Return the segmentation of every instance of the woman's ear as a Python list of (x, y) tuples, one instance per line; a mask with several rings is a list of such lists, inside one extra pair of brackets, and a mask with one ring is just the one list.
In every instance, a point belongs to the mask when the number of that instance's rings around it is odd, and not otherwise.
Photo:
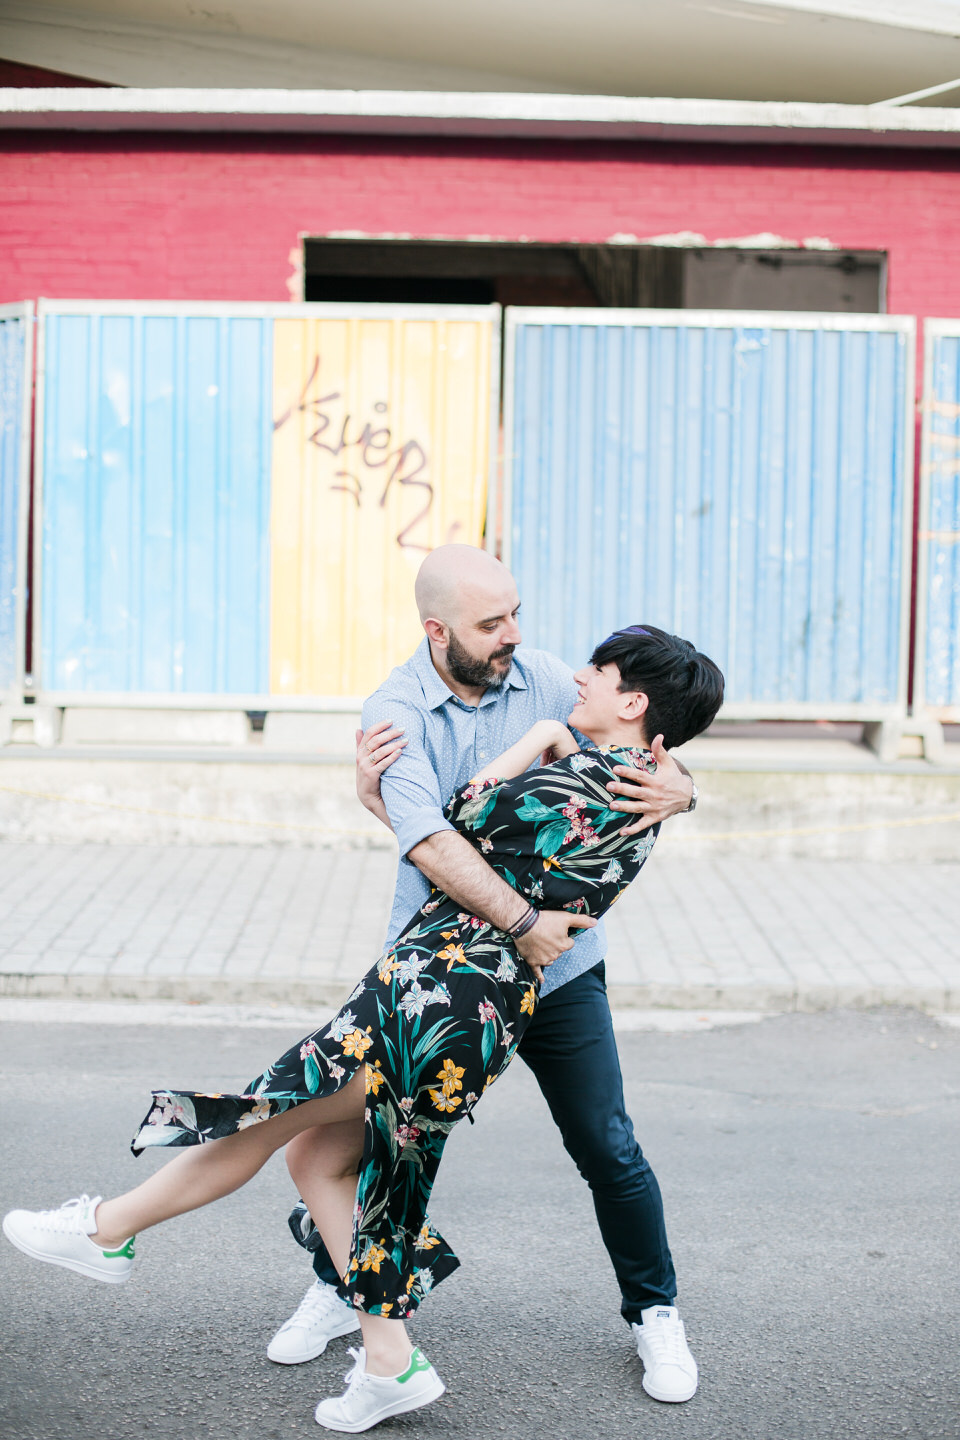
[(619, 717), (633, 723), (640, 721), (648, 709), (649, 699), (645, 692), (628, 692), (623, 695), (623, 702), (619, 710)]

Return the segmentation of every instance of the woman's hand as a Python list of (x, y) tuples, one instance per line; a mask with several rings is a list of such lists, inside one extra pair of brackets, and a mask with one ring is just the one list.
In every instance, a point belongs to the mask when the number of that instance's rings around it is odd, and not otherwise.
[(365, 732), (361, 729), (356, 729), (356, 786), (358, 797), (365, 808), (389, 828), (393, 829), (381, 796), (380, 777), (399, 757), (407, 742), (402, 729), (394, 728), (391, 720), (385, 720), (378, 723)]

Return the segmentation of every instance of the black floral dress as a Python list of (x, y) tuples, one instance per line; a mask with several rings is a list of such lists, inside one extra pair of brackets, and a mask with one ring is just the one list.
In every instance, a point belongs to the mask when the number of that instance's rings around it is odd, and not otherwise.
[[(427, 1205), (447, 1136), (506, 1068), (536, 1007), (539, 986), (510, 937), (436, 890), (357, 987), (335, 1019), (298, 1043), (253, 1080), (243, 1095), (159, 1090), (133, 1142), (134, 1154), (148, 1147), (197, 1144), (227, 1135), (312, 1099), (334, 1094), (364, 1065), (367, 1099), (363, 1157), (358, 1178), (351, 1257), (339, 1290), (344, 1299), (370, 1313), (399, 1318), (412, 1312), (433, 1286), (457, 1268), (459, 1261), (427, 1218)], [(606, 786), (617, 763), (655, 770), (650, 752), (612, 748), (585, 750), (511, 780), (487, 780), (459, 790), (447, 807), (447, 816), (509, 884), (537, 906), (600, 917), (637, 875), (654, 844), (658, 827), (625, 838), (620, 832), (633, 817), (610, 808)]]

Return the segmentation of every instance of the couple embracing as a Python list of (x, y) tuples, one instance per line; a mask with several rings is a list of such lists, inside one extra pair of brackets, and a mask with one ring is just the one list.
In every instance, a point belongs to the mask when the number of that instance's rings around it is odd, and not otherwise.
[(716, 666), (687, 642), (650, 626), (632, 625), (605, 638), (577, 674), (545, 652), (520, 649), (519, 598), (510, 571), (485, 552), (451, 544), (429, 554), (419, 573), (415, 592), (426, 639), (366, 703), (357, 748), (360, 799), (397, 835), (400, 863), (387, 948), (331, 1022), (305, 1037), (234, 1095), (158, 1090), (132, 1145), (136, 1154), (151, 1146), (189, 1147), (134, 1190), (109, 1200), (80, 1198), (49, 1212), (11, 1211), (3, 1233), (26, 1254), (111, 1283), (129, 1278), (136, 1233), (239, 1189), (281, 1146), (302, 1200), (290, 1219), (295, 1236), (312, 1251), (316, 1278), (300, 1307), (269, 1344), (269, 1358), (290, 1365), (320, 1354), (330, 1339), (360, 1328), (363, 1341), (343, 1394), (320, 1401), (315, 1419), (329, 1429), (353, 1434), (439, 1398), (444, 1382), (408, 1335), (403, 1321), (459, 1262), (427, 1216), (428, 1201), (447, 1136), (519, 1052), (535, 1075), (568, 1151), (591, 1189), (599, 1226), (621, 1289), (623, 1317), (633, 1328), (647, 1394), (666, 1402), (690, 1399), (698, 1373), (675, 1305), (676, 1285), (658, 1185), (638, 1146), (628, 1117), (604, 981), (603, 914), (641, 870), (664, 819), (695, 804), (693, 781), (666, 752), (709, 726), (722, 701), (723, 679)]

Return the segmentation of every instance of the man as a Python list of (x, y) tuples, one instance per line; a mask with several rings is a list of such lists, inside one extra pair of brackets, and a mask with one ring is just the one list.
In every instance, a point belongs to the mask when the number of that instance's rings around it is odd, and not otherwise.
[[(388, 944), (436, 887), (462, 903), (464, 909), (505, 930), (515, 924), (526, 904), (443, 817), (443, 804), (483, 763), (509, 747), (540, 718), (567, 719), (577, 696), (570, 668), (546, 652), (520, 649), (517, 585), (507, 568), (487, 553), (464, 545), (446, 545), (428, 554), (416, 579), (416, 598), (426, 637), (410, 660), (398, 667), (364, 705), (358, 741), (358, 792), (363, 803), (397, 834), (400, 856)], [(633, 1326), (647, 1393), (661, 1401), (686, 1401), (696, 1392), (697, 1372), (675, 1304), (676, 1286), (657, 1181), (640, 1150), (624, 1106), (622, 1081), (604, 980), (605, 927), (583, 918), (575, 940), (569, 936), (570, 912), (542, 910), (534, 927), (515, 943), (530, 967), (544, 975), (539, 1004), (517, 1051), (535, 1075), (568, 1151), (592, 1191), (598, 1223), (620, 1285), (624, 1318)], [(340, 1278), (321, 1245), (314, 1255), (315, 1282), (299, 1308), (269, 1344), (268, 1357), (279, 1363), (300, 1363), (322, 1353), (330, 1339), (357, 1329), (357, 1321), (333, 1290)], [(621, 767), (612, 806), (637, 813), (636, 831), (693, 806), (696, 794), (691, 778), (656, 742), (657, 772), (652, 776)], [(290, 1218), (300, 1242), (312, 1227), (302, 1208)]]

